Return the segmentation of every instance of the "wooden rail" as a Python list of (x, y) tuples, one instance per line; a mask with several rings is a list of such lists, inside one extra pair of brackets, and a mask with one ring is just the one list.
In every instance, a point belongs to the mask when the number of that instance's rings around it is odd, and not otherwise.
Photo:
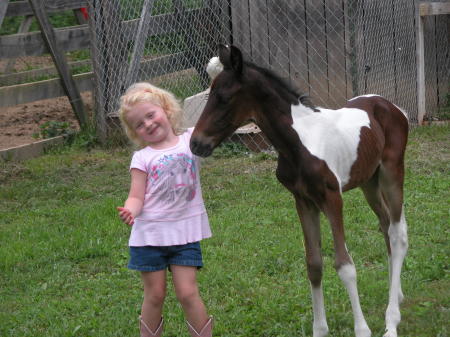
[(418, 115), (418, 123), (419, 125), (423, 124), (424, 117), (426, 113), (426, 93), (425, 70), (425, 58), (424, 35), (424, 17), (428, 16), (450, 14), (450, 3), (434, 2), (419, 2), (416, 12), (416, 46), (417, 68), (417, 93)]

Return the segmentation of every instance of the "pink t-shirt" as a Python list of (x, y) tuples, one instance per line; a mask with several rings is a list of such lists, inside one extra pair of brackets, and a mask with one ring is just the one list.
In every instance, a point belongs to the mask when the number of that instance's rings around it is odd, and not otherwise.
[(199, 241), (212, 235), (201, 191), (199, 173), (199, 158), (190, 152), (189, 143), (193, 128), (180, 135), (177, 145), (163, 150), (157, 150), (148, 146), (134, 153), (130, 167), (144, 171), (148, 175), (142, 212), (136, 217), (129, 240), (129, 246), (164, 246), (179, 245)]

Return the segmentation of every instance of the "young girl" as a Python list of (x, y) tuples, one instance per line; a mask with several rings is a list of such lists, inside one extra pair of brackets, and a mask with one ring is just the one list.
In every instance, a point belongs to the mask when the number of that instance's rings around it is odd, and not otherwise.
[(128, 197), (123, 207), (117, 208), (122, 221), (132, 227), (129, 242), (130, 255), (129, 268), (140, 271), (144, 287), (144, 297), (140, 319), (140, 329), (141, 337), (161, 336), (163, 327), (162, 311), (166, 290), (166, 269), (171, 270), (176, 295), (184, 311), (191, 336), (212, 336), (212, 317), (208, 316), (203, 302), (200, 296), (196, 280), (196, 272), (203, 264), (199, 241), (212, 236), (201, 192), (199, 177), (199, 159), (192, 154), (189, 148), (189, 142), (193, 129), (179, 135), (178, 130), (181, 112), (180, 104), (171, 93), (147, 83), (138, 83), (131, 86), (121, 98), (120, 119), (129, 138), (142, 149), (134, 153), (130, 165), (131, 185)]

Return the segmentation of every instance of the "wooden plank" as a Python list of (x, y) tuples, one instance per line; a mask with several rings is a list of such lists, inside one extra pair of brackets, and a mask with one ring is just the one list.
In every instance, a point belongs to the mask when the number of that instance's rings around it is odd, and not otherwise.
[[(49, 80), (9, 86), (0, 87), (0, 107), (8, 107), (40, 100), (64, 96), (65, 92), (61, 86), (59, 79), (51, 79)], [(145, 80), (147, 81), (160, 76), (188, 69), (189, 65), (185, 62), (186, 58), (185, 53), (181, 52), (175, 54), (164, 56), (149, 60), (143, 61), (141, 65), (142, 72), (140, 73), (139, 80)], [(94, 76), (92, 72), (75, 75), (73, 77), (81, 93), (82, 92), (94, 90)]]
[(50, 23), (43, 4), (36, 0), (29, 0), (37, 20), (40, 26), (43, 37), (47, 47), (58, 70), (59, 76), (60, 74), (61, 83), (67, 96), (81, 128), (87, 127), (87, 118), (82, 99), (70, 72), (68, 65), (62, 50), (59, 50), (53, 28)]
[(436, 116), (437, 118), (446, 104), (450, 104), (450, 102), (447, 103), (447, 95), (449, 94), (450, 84), (450, 47), (449, 43), (450, 37), (450, 32), (447, 26), (450, 21), (450, 16), (436, 16), (436, 55), (437, 70), (436, 68), (437, 83), (438, 109)]
[(251, 60), (252, 54), (251, 46), (250, 42), (251, 40), (250, 23), (249, 0), (231, 0), (230, 3), (231, 8), (232, 28), (232, 41), (223, 41), (225, 42), (229, 42), (238, 47), (242, 51), (243, 55), (246, 60)]
[(1, 27), (5, 16), (7, 11), (9, 0), (0, 0), (0, 27)]
[(228, 1), (214, 0), (210, 0), (210, 17), (208, 20), (208, 22), (216, 27), (209, 32), (209, 36), (210, 36), (212, 40), (210, 46), (211, 51), (212, 55), (217, 55), (217, 44), (221, 42), (222, 43), (228, 43), (232, 41), (232, 32), (231, 3)]
[[(44, 2), (46, 12), (49, 13), (58, 12), (66, 10), (71, 10), (89, 6), (88, 5), (88, 0), (47, 0), (41, 2)], [(16, 1), (12, 2), (11, 1), (5, 16), (21, 16), (32, 15), (33, 11), (28, 1)]]
[(417, 92), (416, 81), (417, 71), (414, 65), (416, 61), (415, 36), (415, 6), (413, 1), (393, 1), (395, 17), (393, 41), (394, 39), (395, 83), (395, 95), (393, 102), (404, 109), (414, 124), (417, 114)]
[(352, 82), (353, 90), (353, 96), (358, 96), (364, 94), (366, 91), (366, 55), (367, 51), (366, 44), (366, 35), (371, 33), (367, 30), (366, 23), (367, 23), (364, 8), (364, 2), (359, 2), (348, 3), (348, 13), (352, 21), (349, 28), (350, 33), (351, 55), (350, 53)]
[[(67, 95), (61, 85), (61, 81), (58, 79), (51, 79), (51, 80), (22, 84), (12, 86), (0, 87), (0, 107), (8, 107), (40, 100), (64, 96)], [(73, 78), (81, 92), (93, 90), (92, 80), (93, 73), (86, 73), (84, 74), (74, 75)]]
[(182, 36), (186, 46), (187, 61), (195, 68), (200, 78), (201, 84), (204, 88), (208, 87), (210, 79), (206, 71), (205, 66), (209, 59), (207, 53), (203, 49), (203, 28), (207, 24), (205, 21), (207, 16), (199, 15), (201, 16), (195, 16), (188, 20), (188, 12), (183, 4), (181, 0), (172, 0), (174, 7), (174, 13), (177, 18), (177, 32)]
[(326, 44), (326, 26), (323, 0), (305, 0), (306, 8), (307, 35), (308, 51), (308, 70), (309, 76), (310, 94), (316, 104), (326, 106), (328, 99), (328, 70)]
[(253, 0), (249, 2), (250, 24), (250, 31), (251, 35), (250, 42), (252, 54), (252, 61), (260, 66), (266, 67), (270, 67), (269, 60), (269, 44), (268, 33), (267, 6), (267, 0)]
[(149, 25), (150, 19), (152, 15), (152, 11), (154, 3), (154, 0), (145, 0), (142, 9), (138, 27), (137, 32), (135, 36), (133, 49), (129, 66), (126, 79), (126, 87), (130, 86), (131, 84), (135, 82), (138, 76), (139, 68), (144, 51), (149, 29)]
[(420, 2), (419, 5), (419, 14), (420, 16), (424, 16), (441, 15), (450, 14), (450, 3), (448, 2)]
[[(0, 58), (14, 58), (28, 56), (39, 56), (48, 53), (47, 49), (42, 36), (40, 32), (29, 32), (31, 33), (16, 34), (0, 36), (0, 45), (5, 47), (0, 49)], [(85, 25), (58, 29), (55, 30), (55, 37), (58, 44), (63, 51), (66, 52), (89, 48), (89, 28)]]
[(94, 76), (95, 120), (97, 135), (102, 144), (106, 141), (108, 133), (107, 116), (118, 108), (119, 97), (126, 89), (124, 85), (125, 73), (127, 66), (128, 51), (127, 42), (123, 37), (124, 31), (122, 21), (120, 15), (121, 3), (117, 0), (106, 1), (98, 0), (93, 0), (89, 2), (89, 25), (92, 33), (91, 52), (93, 63)]
[(425, 51), (424, 38), (423, 17), (420, 16), (417, 8), (416, 17), (416, 48), (417, 70), (417, 102), (418, 110), (417, 121), (418, 125), (422, 125), (426, 110), (425, 82)]
[(436, 37), (435, 32), (436, 26), (435, 22), (437, 17), (431, 16), (420, 17), (423, 19), (424, 39), (425, 75), (425, 112), (424, 120), (435, 115), (438, 109), (438, 83), (436, 71), (437, 67), (436, 57), (437, 53)]
[[(19, 28), (18, 31), (19, 34), (28, 32), (29, 29), (33, 20), (34, 16), (30, 15), (27, 15), (21, 23)], [(10, 58), (6, 64), (5, 68), (4, 69), (4, 73), (11, 73), (16, 62), (16, 58)]]
[(364, 4), (364, 8), (366, 24), (365, 48), (367, 51), (365, 61), (365, 69), (366, 89), (365, 93), (370, 94), (379, 94), (390, 100), (395, 100), (395, 91), (394, 52), (393, 25), (394, 23), (392, 6), (386, 6), (386, 4), (378, 1), (369, 1)]
[[(47, 67), (43, 68), (27, 71), (16, 73), (12, 73), (4, 75), (0, 75), (0, 86), (5, 86), (14, 85), (26, 82), (36, 81), (37, 78), (47, 76), (54, 76), (58, 74), (55, 67)], [(68, 64), (71, 70), (77, 67), (87, 66), (91, 65), (91, 60), (83, 60), (81, 61), (72, 62)]]
[[(0, 49), (0, 58), (10, 58), (26, 56), (36, 56), (48, 53), (43, 42), (42, 35), (38, 32), (29, 32), (31, 33), (6, 35), (0, 36), (0, 45), (5, 47)], [(61, 49), (65, 52), (89, 48), (90, 37), (89, 28), (86, 24), (81, 26), (67, 27), (55, 29), (56, 38)], [(162, 14), (164, 15), (153, 16), (149, 23), (148, 37), (163, 34), (167, 34), (176, 32), (176, 19), (173, 14)], [(127, 41), (134, 38), (139, 24), (139, 19), (123, 22), (122, 37)], [(195, 9), (187, 12), (187, 21), (191, 20), (196, 16), (202, 15), (205, 9)]]
[(354, 42), (354, 35), (352, 38), (351, 35), (355, 34), (352, 31), (351, 22), (352, 18), (349, 10), (349, 6), (348, 1), (343, 1), (344, 19), (345, 48), (345, 52), (346, 80), (346, 94), (347, 100), (355, 96), (355, 91), (352, 72), (356, 70), (355, 63), (355, 59), (353, 55), (354, 51), (352, 47), (352, 39)]
[(149, 80), (149, 79), (168, 74), (187, 69), (191, 67), (187, 60), (186, 52), (180, 52), (178, 53), (160, 57), (150, 60), (145, 61), (141, 63), (141, 70), (139, 80)]
[(308, 75), (307, 37), (306, 14), (304, 3), (296, 0), (287, 0), (286, 4), (289, 9), (287, 15), (289, 24), (288, 29), (289, 61), (290, 78), (294, 85), (296, 87), (302, 91), (309, 94)]
[(54, 146), (58, 145), (62, 145), (64, 142), (64, 136), (59, 136), (51, 138), (37, 141), (32, 143), (6, 149), (0, 150), (0, 161), (20, 161), (29, 159), (37, 157), (44, 153), (48, 149)]
[(283, 77), (288, 78), (289, 76), (289, 46), (288, 31), (289, 23), (287, 13), (289, 9), (284, 1), (282, 2), (275, 0), (267, 0), (267, 14), (268, 20), (269, 58), (270, 68)]
[(338, 108), (345, 104), (347, 100), (347, 96), (346, 59), (346, 48), (344, 14), (342, 0), (328, 0), (326, 4), (326, 8), (325, 12), (326, 16), (327, 53), (328, 67), (328, 79), (329, 87), (327, 107)]

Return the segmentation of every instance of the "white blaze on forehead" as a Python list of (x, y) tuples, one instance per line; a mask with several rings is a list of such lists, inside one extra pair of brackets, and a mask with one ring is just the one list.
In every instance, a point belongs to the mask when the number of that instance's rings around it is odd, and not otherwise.
[(315, 112), (311, 109), (301, 104), (291, 106), (291, 110), (293, 121), (293, 127), (297, 132), (302, 143), (310, 153), (326, 162), (329, 168), (335, 175), (339, 183), (341, 188), (347, 184), (350, 178), (351, 167), (357, 158), (357, 150), (360, 138), (360, 132), (362, 127), (369, 127), (370, 123), (369, 117), (364, 110), (351, 108), (343, 108), (338, 110), (334, 110), (319, 108), (320, 112)]

